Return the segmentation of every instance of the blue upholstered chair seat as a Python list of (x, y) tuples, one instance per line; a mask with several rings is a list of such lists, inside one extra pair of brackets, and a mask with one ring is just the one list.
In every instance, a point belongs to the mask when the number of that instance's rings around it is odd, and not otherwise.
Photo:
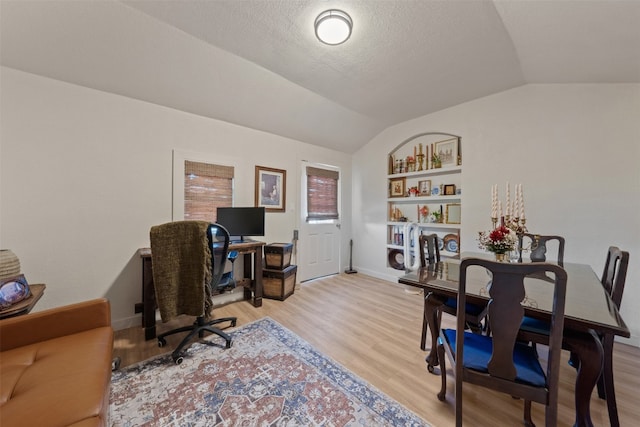
[[(538, 387), (546, 387), (546, 377), (543, 369), (539, 363), (535, 349), (523, 343), (516, 343), (514, 350), (514, 362), (516, 369), (516, 381), (522, 383), (529, 384)], [(488, 373), (488, 365), (492, 352), (492, 338), (488, 336), (465, 332), (464, 337), (464, 359), (463, 364), (466, 368), (481, 372)], [(451, 347), (453, 352), (455, 352), (456, 336), (456, 329), (444, 329), (444, 335)]]
[[(480, 306), (466, 302), (465, 307), (465, 312), (474, 316), (478, 316), (485, 310), (486, 306)], [(449, 307), (453, 309), (457, 309), (457, 299), (454, 297), (450, 297), (445, 301), (444, 305)]]
[(525, 316), (522, 321), (520, 329), (525, 331), (548, 336), (550, 333), (550, 324), (545, 321)]

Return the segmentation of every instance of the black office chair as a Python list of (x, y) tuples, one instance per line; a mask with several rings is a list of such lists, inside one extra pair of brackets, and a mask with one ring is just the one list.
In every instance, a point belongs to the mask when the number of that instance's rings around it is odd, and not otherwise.
[[(425, 267), (430, 264), (440, 262), (440, 256), (437, 233), (431, 234), (424, 234), (419, 237), (419, 250), (421, 263), (421, 267)], [(474, 333), (482, 333), (484, 329), (482, 322), (486, 315), (486, 306), (471, 304), (467, 304), (465, 312), (465, 319), (467, 323), (467, 327)], [(455, 316), (457, 312), (457, 305), (456, 298), (451, 297), (447, 299), (441, 307), (438, 314), (440, 318), (442, 312)], [(428, 295), (425, 294), (423, 324), (421, 338), (421, 349), (426, 351), (426, 339), (428, 324), (426, 313), (427, 299)], [(428, 364), (428, 371), (432, 371), (432, 366)]]
[[(533, 425), (531, 418), (531, 400), (545, 405), (546, 426), (557, 426), (557, 413), (560, 361), (562, 344), (567, 275), (562, 267), (546, 263), (514, 264), (497, 262), (476, 258), (468, 258), (461, 261), (458, 297), (457, 302), (458, 312), (456, 329), (441, 329), (438, 341), (438, 354), (442, 383), (437, 399), (445, 401), (447, 373), (445, 363), (445, 351), (451, 361), (455, 378), (455, 400), (456, 426), (462, 426), (462, 386), (464, 381), (525, 399), (524, 421), (527, 426)], [(553, 311), (549, 340), (549, 352), (546, 372), (538, 359), (535, 349), (516, 340), (520, 323), (524, 313), (521, 303), (526, 296), (524, 284), (525, 277), (540, 274), (552, 273), (552, 282), (538, 280), (535, 286), (549, 286), (553, 293)], [(491, 280), (489, 287), (488, 321), (492, 332), (491, 336), (465, 332), (464, 310), (466, 303), (466, 282), (472, 268), (483, 268), (490, 272)], [(486, 271), (481, 271), (482, 276), (486, 275)]]
[(229, 261), (224, 268), (223, 273), (217, 286), (218, 292), (223, 293), (230, 290), (234, 289), (236, 286), (236, 282), (234, 276), (234, 263), (238, 256), (238, 251), (234, 250), (228, 252), (227, 259)]
[(157, 304), (164, 323), (182, 314), (196, 316), (196, 320), (192, 325), (178, 328), (158, 335), (158, 345), (163, 348), (166, 344), (166, 337), (181, 332), (189, 332), (172, 353), (172, 358), (177, 365), (183, 362), (183, 348), (196, 336), (202, 338), (207, 331), (223, 338), (228, 349), (232, 346), (232, 338), (220, 329), (212, 326), (224, 322), (230, 322), (231, 326), (235, 326), (237, 321), (235, 317), (211, 319), (213, 289), (217, 288), (223, 275), (227, 261), (229, 241), (229, 234), (223, 226), (202, 221), (178, 221), (152, 227), (150, 233), (154, 280)]

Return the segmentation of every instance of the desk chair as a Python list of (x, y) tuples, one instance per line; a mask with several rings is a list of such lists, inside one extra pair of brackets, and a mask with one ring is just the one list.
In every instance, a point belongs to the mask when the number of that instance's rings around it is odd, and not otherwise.
[(150, 231), (150, 240), (152, 252), (153, 272), (157, 304), (164, 323), (182, 314), (196, 316), (196, 321), (190, 326), (180, 327), (157, 336), (159, 348), (165, 346), (167, 336), (182, 332), (189, 332), (172, 353), (172, 359), (177, 365), (183, 362), (183, 349), (196, 335), (202, 338), (207, 331), (225, 339), (226, 348), (230, 348), (232, 344), (231, 337), (213, 325), (229, 321), (233, 327), (238, 319), (234, 317), (211, 319), (213, 288), (217, 288), (224, 273), (228, 255), (229, 235), (226, 229), (220, 225), (201, 221), (178, 221), (152, 227)]
[[(525, 399), (524, 421), (526, 426), (532, 426), (531, 413), (531, 400), (545, 404), (545, 421), (547, 426), (557, 426), (557, 413), (560, 361), (562, 345), (567, 274), (560, 266), (544, 263), (518, 264), (502, 263), (476, 258), (468, 258), (461, 261), (457, 308), (457, 329), (441, 329), (437, 346), (442, 383), (438, 399), (444, 402), (446, 393), (446, 381), (445, 352), (451, 361), (455, 378), (455, 400), (456, 426), (462, 426), (463, 381), (471, 383)], [(516, 340), (520, 323), (525, 313), (521, 303), (525, 297), (524, 282), (526, 275), (552, 273), (554, 278), (553, 282), (539, 281), (535, 285), (552, 287), (555, 311), (552, 316), (549, 340), (549, 351), (546, 373), (539, 361), (535, 349)], [(492, 332), (491, 336), (465, 332), (464, 310), (466, 303), (466, 284), (469, 268), (486, 268), (492, 277), (489, 289), (488, 320)]]
[[(419, 250), (421, 263), (421, 267), (425, 267), (430, 264), (440, 262), (440, 255), (437, 234), (433, 233), (428, 235), (424, 234), (419, 237)], [(482, 322), (486, 315), (486, 306), (481, 306), (473, 304), (467, 304), (465, 312), (465, 318), (468, 328), (475, 333), (482, 333), (484, 329)], [(440, 318), (442, 312), (455, 316), (457, 312), (457, 303), (455, 298), (452, 297), (447, 299), (441, 307), (438, 314)], [(426, 339), (428, 324), (426, 316), (427, 295), (425, 295), (424, 308), (425, 316), (423, 316), (423, 322), (421, 340), (421, 349), (426, 351)], [(428, 364), (428, 370), (432, 373), (433, 367)]]
[(234, 250), (228, 252), (227, 259), (230, 262), (227, 262), (220, 280), (216, 288), (221, 294), (236, 287), (236, 282), (234, 276), (234, 263), (238, 256), (238, 251)]

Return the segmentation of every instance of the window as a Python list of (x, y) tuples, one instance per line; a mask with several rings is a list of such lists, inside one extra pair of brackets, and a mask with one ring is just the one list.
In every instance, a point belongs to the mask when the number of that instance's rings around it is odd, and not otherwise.
[(234, 167), (197, 162), (185, 160), (184, 193), (184, 220), (200, 220), (212, 222), (216, 221), (217, 207), (232, 207)]
[(338, 189), (339, 171), (323, 169), (309, 166), (306, 168), (307, 176), (307, 221), (328, 220), (339, 219), (338, 206)]

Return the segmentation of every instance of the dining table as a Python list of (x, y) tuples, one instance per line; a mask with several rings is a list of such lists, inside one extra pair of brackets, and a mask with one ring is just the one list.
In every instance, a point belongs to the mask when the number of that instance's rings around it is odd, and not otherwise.
[[(575, 383), (575, 426), (593, 426), (590, 413), (590, 399), (601, 372), (603, 364), (603, 348), (599, 335), (610, 334), (630, 338), (630, 331), (620, 315), (616, 306), (602, 285), (600, 279), (589, 265), (585, 264), (565, 262), (562, 266), (567, 273), (567, 287), (563, 336), (563, 347), (577, 357), (579, 365)], [(440, 261), (407, 273), (397, 279), (399, 283), (422, 289), (425, 296), (424, 319), (430, 331), (431, 347), (426, 359), (428, 370), (433, 373), (433, 368), (439, 364), (436, 350), (441, 318), (440, 308), (449, 297), (457, 298), (459, 283), (459, 269), (461, 259), (472, 257), (486, 259), (492, 255), (487, 253), (463, 252), (459, 258), (445, 258)], [(549, 286), (541, 286), (540, 280), (553, 280), (546, 277), (532, 277), (525, 280), (526, 295), (521, 303), (524, 309), (524, 315), (550, 322), (553, 309), (553, 296)], [(481, 305), (489, 302), (490, 298), (488, 288), (492, 280), (485, 269), (475, 268), (467, 272), (466, 294), (468, 303)]]

